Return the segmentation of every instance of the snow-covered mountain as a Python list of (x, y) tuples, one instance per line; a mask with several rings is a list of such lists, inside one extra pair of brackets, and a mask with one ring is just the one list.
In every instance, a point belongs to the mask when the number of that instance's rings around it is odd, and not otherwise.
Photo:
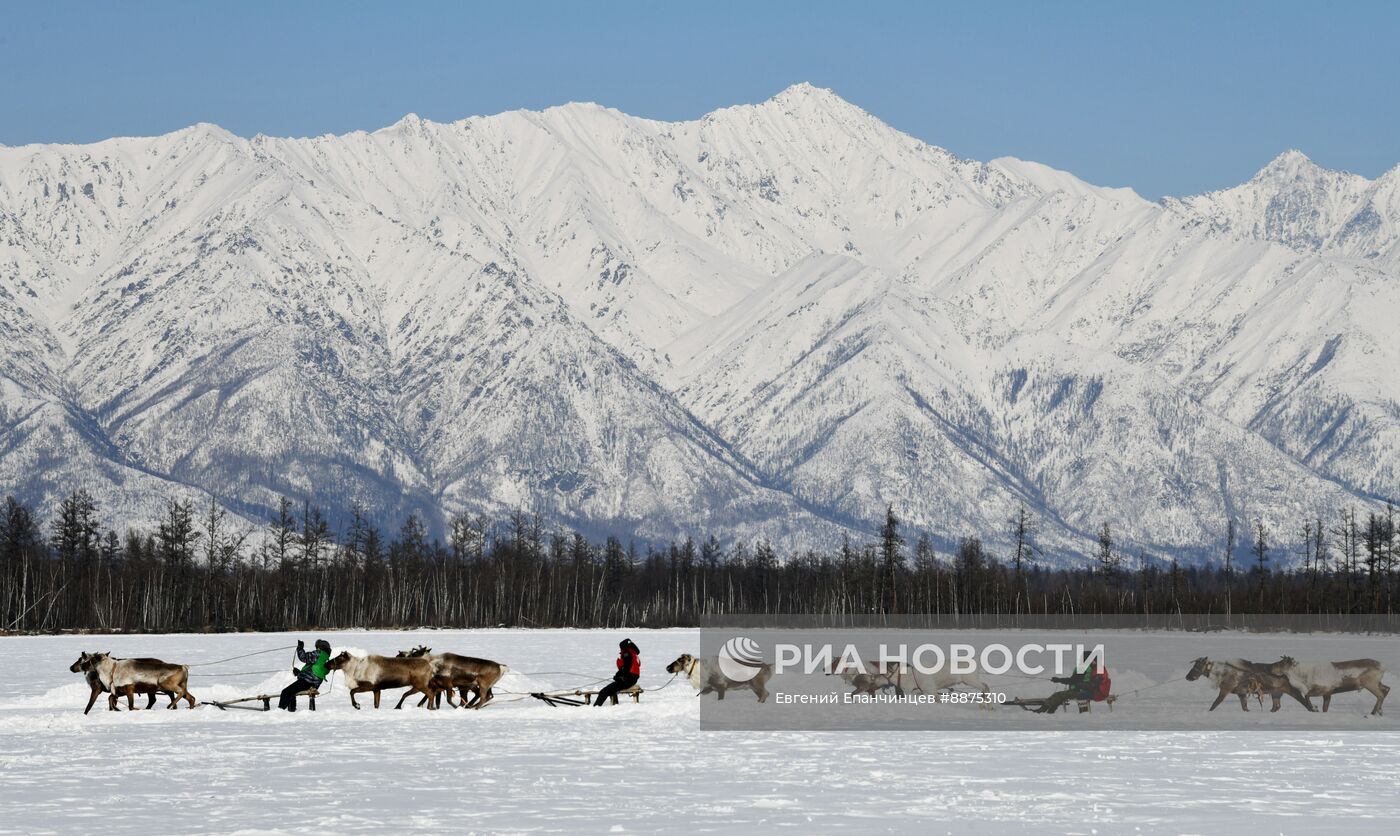
[(902, 134), (828, 91), (800, 84), (761, 104), (723, 109), (692, 122), (663, 124), (585, 103), (439, 124), (410, 116), (382, 131), (305, 139), (239, 138), (213, 126), (86, 145), (0, 148), (0, 490), (46, 506), (79, 484), (93, 490), (113, 520), (150, 522), (166, 496), (212, 497), (252, 522), (262, 522), (281, 494), (322, 504), (334, 517), (359, 503), (391, 526), (412, 510), (439, 526), (448, 514), (533, 509), (562, 524), (659, 540), (690, 534), (772, 539), (792, 548), (865, 536), (888, 502), (945, 546), (970, 533), (997, 542), (1016, 503), (1036, 511), (1047, 552), (1071, 554), (1107, 519), (1128, 547), (1201, 555), (1222, 538), (1226, 518), (1263, 520), (1287, 540), (1304, 520), (1400, 495), (1400, 194), (1400, 167), (1374, 181), (1324, 169), (1289, 151), (1239, 188), (1157, 204), (1025, 160), (967, 161)]
[(1374, 181), (1354, 174), (1322, 168), (1295, 149), (1280, 155), (1246, 184), (1230, 189), (1171, 202), (1177, 208), (1193, 212), (1221, 228), (1251, 237), (1275, 241), (1302, 251), (1321, 252), (1374, 261), (1394, 267), (1400, 260), (1396, 245), (1400, 231), (1400, 164)]

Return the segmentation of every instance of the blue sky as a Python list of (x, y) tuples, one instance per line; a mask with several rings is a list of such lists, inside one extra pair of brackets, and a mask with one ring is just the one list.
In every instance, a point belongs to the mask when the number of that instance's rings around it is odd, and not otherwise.
[(959, 154), (983, 160), (1010, 154), (1067, 169), (1096, 184), (1132, 186), (1148, 197), (1196, 192), (1240, 183), (1282, 150), (1297, 146), (1321, 164), (1374, 176), (1400, 162), (1400, 3), (1255, 2), (1173, 3), (966, 3), (811, 2), (378, 4), (200, 3), (6, 4), (0, 18), (0, 143), (87, 142), (115, 135), (154, 134), (209, 120), (240, 134), (304, 135), (383, 127), (411, 111), (435, 121), (588, 99), (654, 119), (692, 118), (727, 104), (759, 101), (800, 80), (827, 87), (900, 129)]

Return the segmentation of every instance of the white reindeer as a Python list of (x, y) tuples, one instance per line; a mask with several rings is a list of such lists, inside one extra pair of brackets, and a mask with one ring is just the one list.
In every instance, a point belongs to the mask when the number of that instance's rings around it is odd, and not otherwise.
[(1371, 713), (1381, 716), (1383, 703), (1391, 688), (1381, 681), (1385, 671), (1381, 663), (1373, 659), (1360, 659), (1337, 662), (1299, 662), (1291, 657), (1285, 656), (1269, 667), (1272, 671), (1287, 678), (1290, 684), (1309, 697), (1323, 696), (1323, 712), (1328, 711), (1332, 694), (1366, 690), (1377, 698)]
[[(893, 687), (900, 696), (907, 691), (929, 694), (963, 685), (986, 694), (990, 692), (989, 686), (978, 674), (975, 668), (969, 673), (953, 673), (944, 666), (933, 672), (924, 672), (900, 662), (892, 661), (883, 664), (861, 665), (858, 660), (848, 665), (832, 661), (828, 674), (840, 676), (855, 688), (857, 693), (873, 693), (880, 688)], [(990, 703), (982, 703), (982, 708), (990, 708)]]

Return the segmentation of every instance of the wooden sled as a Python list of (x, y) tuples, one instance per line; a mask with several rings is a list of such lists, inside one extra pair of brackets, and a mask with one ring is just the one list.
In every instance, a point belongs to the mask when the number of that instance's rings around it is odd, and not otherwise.
[[(236, 709), (244, 710), (267, 711), (271, 710), (270, 700), (280, 698), (280, 695), (258, 695), (227, 701), (201, 701), (201, 704), (211, 705), (221, 710)], [(308, 697), (308, 708), (312, 711), (316, 711), (316, 698), (319, 694), (316, 688), (305, 692), (299, 693), (297, 697), (304, 696)], [(261, 707), (240, 704), (256, 701), (261, 701)]]
[[(597, 690), (577, 690), (570, 692), (558, 692), (554, 693), (538, 692), (533, 692), (529, 695), (554, 707), (562, 705), (575, 706), (584, 706), (592, 704), (593, 698), (600, 692)], [(635, 685), (631, 687), (618, 692), (618, 694), (630, 696), (634, 703), (639, 703), (643, 689)]]
[[(1009, 706), (1018, 706), (1028, 711), (1034, 711), (1043, 707), (1050, 701), (1048, 697), (1041, 698), (1016, 698), (1004, 703)], [(1089, 713), (1093, 700), (1067, 700), (1058, 707), (1061, 708), (1067, 707), (1073, 701), (1078, 707), (1080, 713)], [(1113, 712), (1113, 705), (1117, 698), (1117, 695), (1110, 695), (1103, 700), (1109, 707), (1109, 711)]]

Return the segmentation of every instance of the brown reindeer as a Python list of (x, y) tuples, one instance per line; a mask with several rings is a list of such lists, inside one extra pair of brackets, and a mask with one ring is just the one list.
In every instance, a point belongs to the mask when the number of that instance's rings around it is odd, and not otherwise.
[[(450, 653), (432, 654), (431, 649), (425, 645), (397, 653), (399, 658), (427, 658), (434, 664), (436, 671), (433, 682), (433, 700), (440, 700), (442, 693), (446, 694), (450, 705), (466, 708), (479, 709), (492, 699), (494, 686), (509, 669), (505, 665), (489, 660)], [(454, 688), (460, 693), (461, 700), (460, 705), (453, 700)], [(418, 703), (421, 707), (428, 698), (426, 694)], [(400, 703), (408, 696), (406, 692)]]
[[(348, 651), (343, 651), (327, 663), (329, 670), (343, 670), (353, 708), (360, 709), (355, 697), (357, 693), (372, 692), (374, 708), (380, 708), (381, 690), (405, 687), (409, 689), (405, 694), (420, 693), (430, 696), (434, 695), (433, 682), (436, 672), (432, 661), (427, 658), (388, 657), (373, 655), (362, 657), (351, 656)], [(428, 700), (427, 707), (431, 710), (437, 708), (434, 700)], [(401, 708), (403, 698), (394, 708)]]
[(1269, 665), (1242, 659), (1224, 660), (1213, 660), (1206, 657), (1201, 657), (1193, 661), (1192, 667), (1185, 678), (1190, 682), (1205, 677), (1220, 689), (1209, 710), (1214, 711), (1228, 695), (1233, 694), (1239, 697), (1242, 710), (1248, 712), (1248, 696), (1258, 696), (1262, 707), (1262, 697), (1266, 694), (1272, 698), (1271, 713), (1281, 709), (1281, 696), (1287, 693), (1310, 711), (1316, 710), (1308, 698), (1284, 676), (1274, 672)]
[(876, 667), (867, 672), (862, 672), (859, 664), (853, 665), (844, 665), (834, 659), (830, 664), (826, 673), (827, 676), (838, 676), (849, 685), (853, 687), (853, 695), (865, 694), (873, 697), (881, 690), (886, 688), (897, 689), (898, 687), (888, 672), (881, 670)]
[[(110, 689), (102, 681), (98, 671), (93, 667), (94, 657), (102, 654), (82, 652), (79, 658), (70, 667), (71, 672), (84, 674), (85, 678), (91, 689), (89, 701), (83, 712), (85, 715), (89, 713), (101, 693), (110, 693)], [(134, 693), (142, 693), (148, 696), (147, 710), (154, 707), (157, 693), (164, 693), (170, 698), (171, 702), (175, 702), (175, 694), (170, 691), (164, 691), (144, 683), (137, 683)], [(128, 710), (138, 710), (130, 696)], [(117, 706), (112, 705), (109, 710), (119, 710)]]
[(117, 659), (109, 653), (88, 654), (87, 666), (97, 673), (101, 684), (109, 691), (109, 709), (116, 710), (118, 696), (125, 694), (131, 709), (135, 693), (154, 690), (172, 693), (169, 709), (175, 709), (180, 699), (187, 699), (190, 710), (196, 706), (196, 700), (187, 688), (188, 670), (186, 666), (173, 664), (150, 658), (126, 659)]

